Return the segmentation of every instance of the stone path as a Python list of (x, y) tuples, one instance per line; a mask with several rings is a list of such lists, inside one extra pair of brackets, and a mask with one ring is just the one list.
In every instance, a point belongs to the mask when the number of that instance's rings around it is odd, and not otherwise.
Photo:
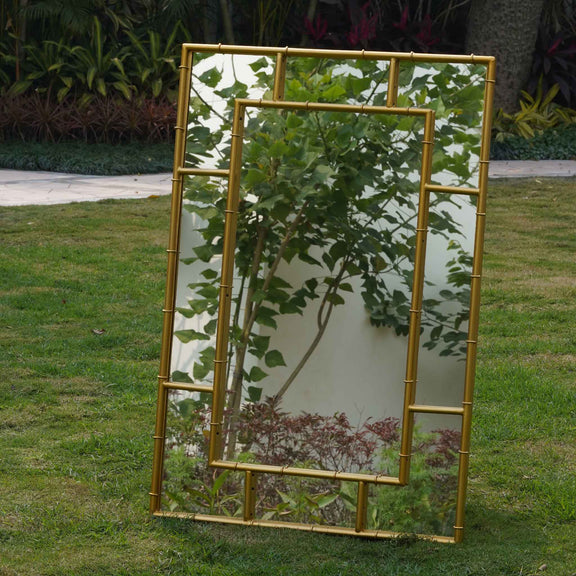
[[(85, 201), (95, 201), (114, 198), (118, 199), (145, 198), (151, 196), (170, 194), (171, 190), (171, 174), (138, 175), (130, 176), (89, 176), (47, 172), (0, 170), (0, 206), (13, 206), (47, 204), (56, 204)], [(572, 177), (576, 176), (576, 161), (492, 161), (490, 165), (490, 178), (498, 178)]]
[(167, 194), (171, 193), (171, 174), (163, 174), (124, 176), (99, 176), (79, 175), (49, 172), (0, 170), (0, 206), (11, 206), (41, 204), (54, 204), (111, 199), (145, 198), (151, 196)]

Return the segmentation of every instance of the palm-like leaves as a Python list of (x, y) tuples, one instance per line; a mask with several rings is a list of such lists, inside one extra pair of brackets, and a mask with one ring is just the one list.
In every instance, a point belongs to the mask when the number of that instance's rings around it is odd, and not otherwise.
[(175, 54), (176, 50), (176, 40), (180, 27), (178, 23), (164, 43), (160, 33), (149, 30), (147, 39), (143, 40), (132, 32), (127, 32), (131, 45), (124, 51), (130, 64), (131, 78), (140, 94), (151, 87), (153, 96), (157, 97), (164, 92), (169, 92), (175, 89), (177, 84), (177, 67)]
[(85, 46), (76, 46), (70, 50), (74, 58), (77, 78), (91, 91), (95, 91), (106, 97), (108, 91), (108, 85), (110, 84), (127, 98), (131, 97), (132, 89), (124, 68), (122, 61), (124, 57), (116, 45), (110, 48), (106, 48), (106, 39), (102, 32), (102, 28), (99, 20), (94, 17), (93, 22), (92, 37), (89, 44)]

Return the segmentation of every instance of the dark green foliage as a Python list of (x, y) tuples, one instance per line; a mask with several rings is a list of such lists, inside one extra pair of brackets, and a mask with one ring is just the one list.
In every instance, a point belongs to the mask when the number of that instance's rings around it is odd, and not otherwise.
[(491, 147), (491, 159), (496, 160), (571, 160), (576, 158), (576, 125), (572, 124), (551, 129), (544, 131), (530, 139), (526, 139), (519, 136), (510, 136), (501, 142), (493, 141)]
[(172, 141), (175, 118), (175, 99), (179, 76), (178, 69), (181, 43), (192, 38), (179, 21), (167, 19), (161, 28), (135, 26), (135, 21), (143, 25), (141, 12), (136, 20), (130, 10), (138, 11), (135, 3), (129, 10), (120, 10), (106, 2), (94, 2), (87, 0), (73, 9), (60, 2), (31, 2), (15, 13), (8, 11), (0, 15), (6, 22), (7, 35), (0, 38), (0, 139), (20, 138), (29, 141), (71, 139), (80, 139), (92, 142), (114, 142), (131, 140), (156, 141)]
[(106, 144), (86, 144), (75, 142), (47, 143), (27, 143), (20, 141), (0, 141), (0, 168), (19, 170), (38, 170), (82, 174), (105, 175), (137, 174), (171, 172), (173, 160), (173, 146), (169, 143), (146, 144), (140, 143), (110, 145)]

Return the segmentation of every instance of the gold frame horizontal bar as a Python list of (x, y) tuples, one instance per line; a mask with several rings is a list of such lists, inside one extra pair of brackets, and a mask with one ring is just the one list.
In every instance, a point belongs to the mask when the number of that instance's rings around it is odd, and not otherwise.
[(252, 463), (244, 463), (232, 461), (214, 460), (207, 463), (211, 467), (236, 471), (253, 472), (271, 474), (305, 477), (342, 481), (361, 482), (401, 486), (400, 478), (383, 475), (355, 473), (313, 469)]
[(178, 167), (177, 171), (179, 175), (189, 175), (210, 176), (229, 177), (229, 169), (206, 169), (198, 168), (182, 167)]
[(414, 413), (428, 413), (435, 414), (458, 415), (464, 415), (464, 408), (460, 407), (435, 406), (429, 405), (419, 405), (413, 404), (409, 406), (409, 410)]
[(487, 65), (496, 60), (493, 56), (440, 54), (418, 53), (411, 52), (405, 53), (378, 51), (354, 50), (311, 49), (301, 48), (250, 46), (214, 44), (203, 44), (185, 43), (182, 48), (196, 52), (210, 52), (226, 54), (236, 54), (270, 56), (282, 55), (298, 57), (323, 57), (337, 59), (390, 60), (395, 57), (398, 61), (421, 62), (438, 62), (480, 64)]
[[(390, 531), (378, 530), (362, 530), (358, 532), (355, 528), (336, 526), (296, 523), (268, 520), (254, 519), (256, 520), (245, 520), (242, 518), (199, 514), (184, 512), (179, 512), (159, 511), (152, 514), (157, 517), (188, 519), (198, 521), (239, 525), (254, 526), (276, 528), (287, 528), (302, 531), (321, 533), (367, 537), (377, 539), (396, 539), (405, 536), (405, 534)], [(415, 534), (419, 539), (441, 543), (455, 543), (455, 539), (449, 536), (431, 535), (427, 535)]]
[(196, 384), (184, 383), (180, 383), (169, 381), (163, 383), (163, 387), (169, 389), (185, 391), (194, 392), (204, 392), (213, 393), (213, 386), (209, 385)]
[(347, 104), (339, 104), (308, 102), (283, 101), (243, 99), (235, 99), (239, 106), (248, 107), (285, 109), (289, 110), (324, 111), (359, 113), (397, 115), (420, 116), (426, 117), (435, 113), (431, 109), (419, 108), (413, 107), (403, 108), (384, 106), (359, 105)]
[(441, 185), (430, 184), (426, 184), (426, 190), (430, 192), (441, 193), (459, 194), (464, 195), (477, 196), (480, 192), (478, 188), (469, 188), (453, 186)]

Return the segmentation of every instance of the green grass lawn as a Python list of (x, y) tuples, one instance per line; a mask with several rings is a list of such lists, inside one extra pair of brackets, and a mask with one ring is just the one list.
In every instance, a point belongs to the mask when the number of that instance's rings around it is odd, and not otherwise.
[(538, 181), (492, 184), (490, 191), (481, 331), (466, 539), (462, 545), (444, 545), (412, 540), (380, 541), (149, 518), (148, 503), (169, 215), (169, 198), (33, 207), (0, 208), (0, 572), (2, 576), (52, 575), (89, 576), (120, 575), (377, 575), (526, 576), (532, 574), (570, 576), (576, 573), (576, 187), (575, 181)]

